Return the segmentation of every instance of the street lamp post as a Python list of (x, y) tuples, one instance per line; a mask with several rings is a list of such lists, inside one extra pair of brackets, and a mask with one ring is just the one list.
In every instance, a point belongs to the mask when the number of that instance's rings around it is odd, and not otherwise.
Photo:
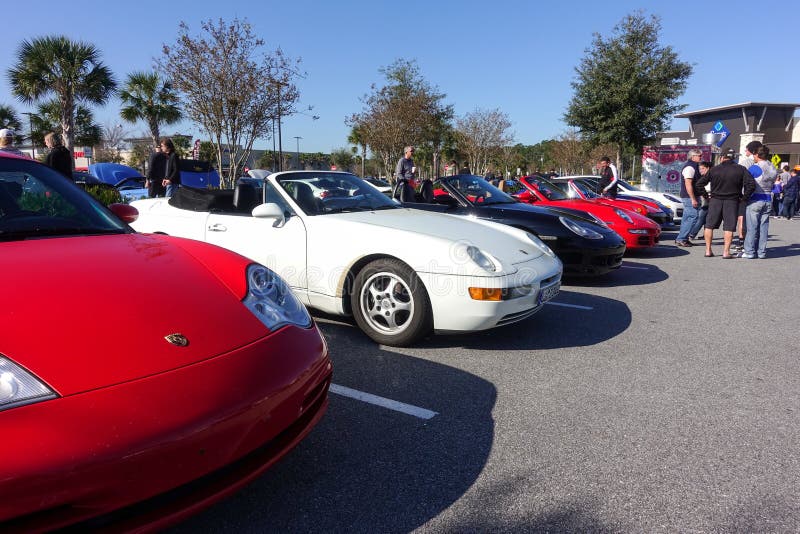
[(296, 139), (297, 147), (296, 154), (298, 170), (300, 168), (299, 149), (299, 140), (303, 138), (300, 136), (292, 136)]
[(30, 112), (23, 112), (21, 113), (27, 115), (29, 119), (30, 139), (32, 151), (32, 156), (35, 160), (36, 156), (35, 149), (35, 144), (33, 138), (32, 119), (32, 115), (34, 115), (34, 113)]

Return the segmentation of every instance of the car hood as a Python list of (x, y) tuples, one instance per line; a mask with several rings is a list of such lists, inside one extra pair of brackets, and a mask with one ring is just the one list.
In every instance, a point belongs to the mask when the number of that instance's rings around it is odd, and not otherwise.
[[(245, 267), (250, 261), (211, 246), (168, 237), (126, 234), (120, 235), (44, 239), (0, 244), (0, 266), (7, 282), (0, 311), (0, 352), (31, 371), (63, 396), (161, 373), (210, 358), (247, 344), (267, 334), (268, 330), (243, 306)], [(190, 341), (187, 347), (180, 347), (169, 343), (164, 336), (180, 333)], [(205, 266), (215, 254), (220, 261), (214, 263), (219, 276)]]
[[(358, 235), (360, 240), (374, 239), (387, 248), (386, 252), (400, 256), (416, 270), (427, 272), (451, 272), (454, 265), (461, 269), (455, 274), (464, 274), (486, 276), (490, 274), (479, 269), (470, 262), (454, 262), (454, 246), (464, 246), (473, 245), (495, 257), (503, 265), (503, 272), (493, 274), (508, 274), (515, 271), (513, 265), (532, 260), (543, 254), (526, 235), (523, 231), (504, 225), (478, 219), (407, 208), (398, 208), (318, 217), (325, 222), (328, 232), (346, 231), (352, 235)], [(360, 223), (361, 227), (357, 230), (352, 228), (353, 223)], [(341, 224), (346, 224), (346, 230), (337, 228)], [(391, 233), (397, 234), (394, 238)]]

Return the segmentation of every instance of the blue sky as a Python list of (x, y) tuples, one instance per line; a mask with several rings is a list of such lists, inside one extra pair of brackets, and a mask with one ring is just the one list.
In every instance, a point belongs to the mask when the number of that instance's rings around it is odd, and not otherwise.
[[(692, 110), (751, 101), (800, 102), (800, 65), (796, 29), (791, 25), (800, 16), (800, 5), (793, 1), (764, 1), (758, 5), (738, 0), (721, 2), (686, 1), (636, 2), (624, 0), (609, 2), (570, 1), (550, 2), (494, 0), (490, 2), (417, 0), (394, 2), (357, 0), (338, 2), (295, 0), (291, 2), (141, 0), (115, 2), (87, 0), (79, 2), (10, 3), (3, 8), (5, 53), (0, 56), (0, 103), (13, 105), (19, 111), (30, 111), (11, 96), (6, 74), (21, 40), (57, 33), (95, 44), (120, 83), (130, 71), (150, 69), (163, 44), (175, 42), (179, 22), (185, 20), (193, 34), (199, 31), (200, 20), (246, 18), (271, 49), (280, 46), (289, 56), (301, 58), (307, 77), (299, 82), (302, 104), (314, 106), (315, 121), (302, 114), (284, 120), (283, 150), (295, 151), (298, 135), (301, 152), (328, 151), (347, 146), (345, 118), (363, 107), (359, 99), (383, 79), (378, 70), (399, 59), (415, 60), (426, 80), (447, 95), (446, 102), (454, 105), (457, 116), (477, 109), (500, 109), (510, 117), (516, 142), (531, 144), (558, 136), (567, 129), (561, 118), (572, 95), (571, 80), (594, 32), (609, 32), (627, 14), (639, 9), (662, 17), (661, 45), (671, 45), (683, 60), (693, 64), (695, 71), (680, 102)], [(115, 100), (95, 111), (99, 124), (118, 124), (119, 102)], [(200, 130), (186, 122), (173, 130), (200, 136)], [(144, 124), (124, 126), (131, 136), (145, 132)], [(686, 130), (688, 121), (677, 119), (671, 127)], [(255, 148), (272, 148), (272, 141), (256, 141)]]

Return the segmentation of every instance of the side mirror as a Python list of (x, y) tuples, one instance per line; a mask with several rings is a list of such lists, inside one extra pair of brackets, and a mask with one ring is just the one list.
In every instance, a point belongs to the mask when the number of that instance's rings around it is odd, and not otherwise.
[(267, 203), (256, 206), (251, 213), (254, 218), (275, 219), (273, 226), (275, 227), (282, 226), (285, 222), (285, 216), (282, 208), (274, 203)]
[(136, 208), (127, 204), (117, 203), (113, 203), (107, 207), (120, 219), (127, 224), (134, 223), (138, 218), (139, 213)]

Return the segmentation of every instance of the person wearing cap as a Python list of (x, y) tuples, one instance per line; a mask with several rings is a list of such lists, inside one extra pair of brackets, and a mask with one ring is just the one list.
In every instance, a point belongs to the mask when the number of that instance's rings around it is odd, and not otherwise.
[(798, 196), (800, 193), (800, 165), (796, 165), (791, 172), (789, 180), (784, 184), (783, 191), (783, 201), (781, 215), (786, 217), (787, 220), (792, 220), (797, 208)]
[(45, 164), (57, 171), (67, 178), (73, 180), (73, 169), (74, 161), (70, 152), (67, 148), (63, 146), (60, 135), (50, 131), (44, 138), (45, 144), (49, 150), (45, 160)]
[(4, 128), (0, 130), (0, 151), (17, 155), (19, 156), (28, 157), (27, 155), (12, 145), (14, 144), (15, 133), (12, 129)]
[(748, 170), (753, 177), (756, 184), (755, 189), (751, 196), (747, 197), (746, 218), (746, 231), (744, 247), (744, 251), (741, 256), (743, 259), (765, 258), (768, 238), (769, 220), (769, 215), (771, 207), (771, 193), (777, 174), (777, 170), (770, 160), (770, 151), (767, 146), (763, 145), (754, 152), (754, 163)]
[(731, 253), (733, 234), (736, 229), (738, 216), (738, 207), (741, 200), (750, 196), (755, 189), (755, 182), (752, 176), (743, 166), (736, 164), (733, 160), (736, 154), (732, 148), (722, 153), (720, 164), (715, 166), (695, 181), (694, 185), (697, 190), (703, 188), (710, 183), (710, 193), (709, 208), (705, 224), (704, 237), (706, 246), (705, 257), (711, 257), (715, 256), (712, 250), (713, 231), (719, 227), (722, 222), (723, 229), (723, 259), (732, 259), (738, 257)]

